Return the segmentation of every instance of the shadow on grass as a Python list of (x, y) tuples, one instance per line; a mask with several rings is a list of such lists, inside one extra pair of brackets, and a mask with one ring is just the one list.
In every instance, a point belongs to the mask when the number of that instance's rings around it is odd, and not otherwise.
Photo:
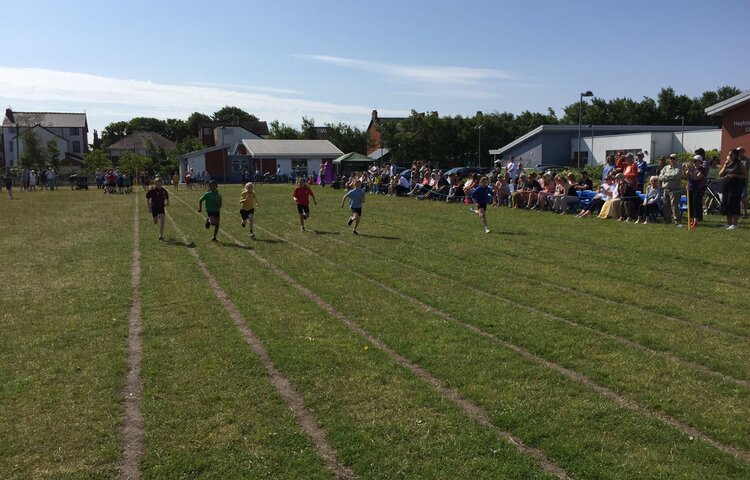
[(506, 231), (491, 231), (489, 235), (493, 235), (494, 234), (498, 235), (511, 236), (528, 236), (529, 234), (524, 232)]
[(243, 244), (239, 244), (232, 242), (219, 241), (215, 243), (217, 243), (222, 246), (224, 247), (237, 248), (243, 250), (252, 250), (252, 247), (248, 245)]
[(286, 243), (282, 240), (272, 239), (258, 239), (257, 237), (252, 241), (270, 244), (277, 244)]
[(373, 238), (388, 240), (401, 240), (401, 238), (399, 237), (380, 235), (376, 235), (360, 233), (359, 234), (360, 237)]
[(320, 235), (340, 235), (340, 232), (328, 231), (317, 230), (313, 230), (313, 233)]
[(164, 242), (165, 244), (175, 246), (180, 246), (190, 248), (195, 248), (196, 246), (197, 245), (193, 242), (187, 243), (186, 242), (172, 239), (165, 239)]

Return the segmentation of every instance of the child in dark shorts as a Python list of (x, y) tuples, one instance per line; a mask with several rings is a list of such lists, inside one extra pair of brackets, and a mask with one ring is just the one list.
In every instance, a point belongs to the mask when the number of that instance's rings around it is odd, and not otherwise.
[(212, 180), (209, 184), (209, 191), (206, 192), (200, 197), (199, 202), (198, 212), (202, 212), (202, 207), (205, 200), (206, 206), (207, 219), (205, 225), (208, 230), (212, 224), (214, 227), (214, 231), (212, 241), (217, 241), (217, 236), (220, 226), (220, 211), (222, 204), (221, 196), (218, 191), (218, 185), (216, 181)]
[(257, 196), (254, 191), (254, 186), (252, 182), (247, 182), (245, 186), (240, 198), (240, 213), (242, 220), (241, 226), (245, 229), (246, 223), (249, 223), (249, 237), (254, 239), (254, 233), (253, 229), (254, 225), (254, 213), (255, 207), (259, 206), (257, 199)]
[(470, 210), (478, 215), (482, 221), (484, 227), (485, 233), (489, 233), (490, 231), (487, 223), (486, 214), (487, 205), (491, 199), (492, 195), (488, 185), (489, 182), (487, 177), (482, 177), (479, 182), (479, 186), (472, 191), (471, 198), (475, 202), (476, 208), (471, 208)]
[(169, 206), (169, 195), (166, 189), (163, 188), (163, 181), (158, 177), (155, 181), (155, 185), (147, 192), (146, 197), (148, 205), (153, 217), (154, 224), (159, 224), (159, 240), (164, 241), (163, 235), (164, 229), (165, 206)]
[(309, 218), (310, 214), (309, 205), (309, 199), (311, 196), (317, 206), (317, 201), (314, 194), (306, 182), (305, 179), (300, 177), (297, 181), (297, 186), (293, 192), (292, 197), (296, 204), (299, 215), (300, 227), (302, 231), (305, 231), (305, 220)]

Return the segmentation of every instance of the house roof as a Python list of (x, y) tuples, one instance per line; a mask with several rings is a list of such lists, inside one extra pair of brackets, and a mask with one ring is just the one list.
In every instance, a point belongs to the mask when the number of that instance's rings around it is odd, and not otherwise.
[(232, 126), (236, 127), (237, 126), (241, 127), (258, 136), (268, 136), (270, 133), (268, 127), (267, 122), (263, 121), (237, 121), (233, 122), (215, 121), (211, 121), (207, 122), (201, 122), (198, 124), (199, 128), (209, 127), (213, 129), (217, 127), (224, 126), (228, 127)]
[[(13, 112), (14, 119), (19, 126), (26, 127), (30, 127), (38, 124), (47, 128), (76, 127), (83, 128), (87, 128), (86, 113), (46, 112)], [(15, 123), (11, 122), (8, 118), (4, 116), (2, 127), (14, 127)]]
[(267, 140), (243, 139), (242, 141), (251, 156), (275, 157), (338, 157), (344, 153), (328, 140)]
[(191, 152), (185, 153), (178, 158), (185, 159), (207, 153), (220, 150), (227, 148), (226, 146), (215, 146)]
[(706, 108), (705, 113), (710, 116), (717, 116), (721, 115), (726, 111), (740, 106), (750, 102), (750, 89), (723, 101)]
[(390, 149), (384, 148), (379, 148), (368, 155), (369, 158), (373, 160), (378, 160), (382, 157), (384, 157), (390, 153)]
[(139, 131), (132, 134), (107, 147), (107, 150), (123, 150), (146, 149), (146, 140), (151, 139), (156, 147), (160, 147), (167, 151), (174, 150), (176, 147), (175, 143), (159, 134), (154, 132), (149, 132)]
[[(670, 132), (679, 131), (683, 128), (679, 125), (594, 125), (593, 129), (603, 135), (610, 134), (642, 133), (649, 132)], [(578, 125), (541, 125), (526, 134), (507, 144), (496, 150), (491, 150), (490, 154), (501, 154), (510, 149), (544, 132), (578, 133)], [(714, 126), (684, 126), (684, 131), (709, 130), (714, 130), (718, 128)], [(590, 131), (592, 127), (585, 127), (586, 131)]]

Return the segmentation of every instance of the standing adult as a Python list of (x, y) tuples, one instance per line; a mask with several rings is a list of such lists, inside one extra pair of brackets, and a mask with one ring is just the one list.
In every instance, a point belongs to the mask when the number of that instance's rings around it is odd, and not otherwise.
[(636, 157), (637, 177), (637, 190), (643, 192), (644, 192), (644, 189), (648, 164), (645, 160), (644, 154), (642, 151), (637, 153)]
[(22, 171), (21, 188), (22, 192), (24, 190), (29, 190), (30, 182), (30, 172), (28, 168), (24, 167)]
[(706, 187), (706, 180), (707, 168), (704, 164), (702, 155), (695, 155), (693, 158), (693, 164), (685, 167), (684, 174), (687, 178), (688, 203), (689, 219), (691, 227), (696, 225), (697, 221), (703, 221), (703, 198)]
[(678, 155), (673, 153), (669, 157), (669, 163), (663, 167), (659, 175), (659, 179), (662, 185), (662, 189), (664, 197), (664, 214), (667, 222), (674, 221), (675, 226), (680, 226), (681, 213), (679, 207), (682, 190), (682, 183), (683, 173), (682, 169), (678, 164)]
[(606, 158), (605, 164), (603, 168), (602, 177), (602, 184), (606, 183), (608, 177), (615, 175), (615, 159), (613, 155), (608, 155)]
[(631, 186), (634, 191), (638, 188), (638, 171), (633, 154), (629, 152), (625, 157), (625, 168), (623, 172), (626, 182)]
[[(747, 200), (748, 190), (748, 186), (750, 183), (750, 176), (747, 177), (741, 196), (741, 206), (742, 210), (743, 218), (747, 218), (748, 214), (747, 213), (748, 205)], [(750, 172), (750, 159), (745, 154), (745, 147), (738, 147), (737, 149), (739, 160), (742, 164), (746, 172)]]
[(55, 190), (56, 186), (56, 171), (50, 166), (47, 170), (47, 179), (49, 190), (51, 191)]
[(10, 168), (7, 168), (5, 174), (3, 178), (3, 183), (7, 191), (9, 200), (13, 200), (12, 188), (13, 186), (13, 178), (11, 173)]
[(507, 161), (506, 168), (506, 172), (510, 180), (511, 191), (515, 190), (517, 183), (518, 173), (517, 168), (515, 162), (515, 158), (512, 154)]
[(738, 228), (738, 223), (741, 213), (741, 197), (742, 191), (747, 183), (747, 171), (739, 158), (739, 149), (735, 149), (728, 152), (726, 161), (719, 173), (719, 177), (724, 179), (721, 211), (727, 216), (727, 224), (726, 228), (732, 230)]

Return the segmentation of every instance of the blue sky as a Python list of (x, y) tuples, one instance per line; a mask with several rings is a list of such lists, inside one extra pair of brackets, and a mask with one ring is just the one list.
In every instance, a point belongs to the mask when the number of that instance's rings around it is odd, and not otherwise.
[(374, 108), (383, 116), (407, 115), (411, 109), (472, 117), (478, 110), (519, 113), (524, 110), (544, 112), (551, 106), (561, 116), (563, 107), (578, 100), (580, 91), (590, 90), (603, 99), (656, 97), (661, 87), (672, 86), (678, 93), (696, 96), (724, 85), (750, 89), (750, 57), (747, 47), (750, 0), (556, 1), (346, 1), (129, 1), (119, 2), (72, 0), (61, 2), (43, 0), (32, 2), (3, 2), (2, 41), (0, 45), (0, 102), (18, 111), (87, 111), (90, 128), (100, 130), (110, 122), (141, 116), (185, 119), (193, 110), (210, 114), (225, 105), (238, 106), (266, 121), (276, 120), (299, 127), (303, 115), (314, 118), (317, 124), (337, 121), (365, 127)]

